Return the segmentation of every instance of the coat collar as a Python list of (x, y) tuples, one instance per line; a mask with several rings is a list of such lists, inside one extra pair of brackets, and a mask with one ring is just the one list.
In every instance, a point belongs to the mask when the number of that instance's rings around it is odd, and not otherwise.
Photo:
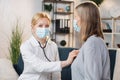
[[(30, 40), (31, 44), (35, 47), (40, 45), (39, 44), (37, 40), (36, 40), (34, 36), (31, 36)], [(50, 38), (48, 36), (48, 40), (47, 44), (51, 44), (52, 42)]]

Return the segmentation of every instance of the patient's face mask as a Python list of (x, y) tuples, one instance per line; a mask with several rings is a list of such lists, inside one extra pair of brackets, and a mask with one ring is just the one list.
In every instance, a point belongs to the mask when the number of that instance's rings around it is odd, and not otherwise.
[(80, 32), (80, 28), (77, 24), (77, 20), (74, 20), (73, 26), (75, 31)]
[(44, 38), (49, 35), (49, 28), (36, 28), (36, 35), (40, 38)]

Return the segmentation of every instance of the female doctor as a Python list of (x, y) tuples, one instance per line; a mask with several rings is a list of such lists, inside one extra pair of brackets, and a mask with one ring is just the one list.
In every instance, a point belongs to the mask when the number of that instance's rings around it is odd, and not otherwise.
[(32, 32), (33, 36), (31, 38), (21, 45), (20, 49), (24, 63), (24, 68), (23, 72), (20, 76), (18, 80), (61, 80), (60, 72), (62, 69), (62, 68), (71, 64), (75, 56), (77, 55), (78, 51), (72, 51), (69, 55), (67, 60), (63, 61), (59, 61), (59, 57), (57, 45), (52, 41), (50, 40), (48, 36), (49, 34), (50, 19), (48, 15), (46, 13), (40, 12), (42, 13), (38, 13), (34, 15), (31, 22), (32, 28)]
[(110, 63), (108, 51), (106, 46), (103, 40), (103, 34), (101, 28), (101, 23), (99, 10), (97, 6), (94, 2), (88, 1), (87, 1), (80, 4), (76, 7), (77, 16), (76, 17), (76, 22), (77, 22), (75, 26), (75, 30), (79, 32), (80, 34), (80, 39), (83, 44), (82, 45), (80, 49), (80, 51), (78, 55), (72, 64), (72, 80), (110, 80)]

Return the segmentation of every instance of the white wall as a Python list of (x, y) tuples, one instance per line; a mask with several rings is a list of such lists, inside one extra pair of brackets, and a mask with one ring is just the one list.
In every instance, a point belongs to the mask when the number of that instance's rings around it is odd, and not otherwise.
[(42, 3), (41, 1), (43, 0), (0, 0), (0, 58), (9, 57), (9, 50), (8, 52), (9, 45), (9, 41), (11, 33), (11, 31), (13, 27), (13, 26), (16, 22), (17, 19), (19, 19), (20, 24), (24, 25), (22, 26), (21, 27), (24, 31), (23, 37), (23, 41), (24, 41), (29, 38), (29, 37), (31, 34), (31, 24), (30, 24), (32, 16), (37, 12), (41, 11), (42, 9)]

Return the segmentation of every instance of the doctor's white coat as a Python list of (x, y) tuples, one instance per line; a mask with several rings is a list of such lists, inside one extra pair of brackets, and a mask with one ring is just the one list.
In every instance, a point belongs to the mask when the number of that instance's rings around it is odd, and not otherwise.
[(46, 56), (52, 61), (50, 62), (46, 59), (42, 49), (39, 44), (37, 40), (32, 36), (31, 38), (21, 45), (20, 49), (21, 51), (22, 56), (24, 63), (24, 68), (23, 72), (20, 76), (18, 80), (61, 80), (61, 73), (60, 75), (61, 67), (61, 62), (59, 61), (59, 57), (57, 45), (53, 42), (50, 40), (48, 41), (46, 46), (45, 49)]

